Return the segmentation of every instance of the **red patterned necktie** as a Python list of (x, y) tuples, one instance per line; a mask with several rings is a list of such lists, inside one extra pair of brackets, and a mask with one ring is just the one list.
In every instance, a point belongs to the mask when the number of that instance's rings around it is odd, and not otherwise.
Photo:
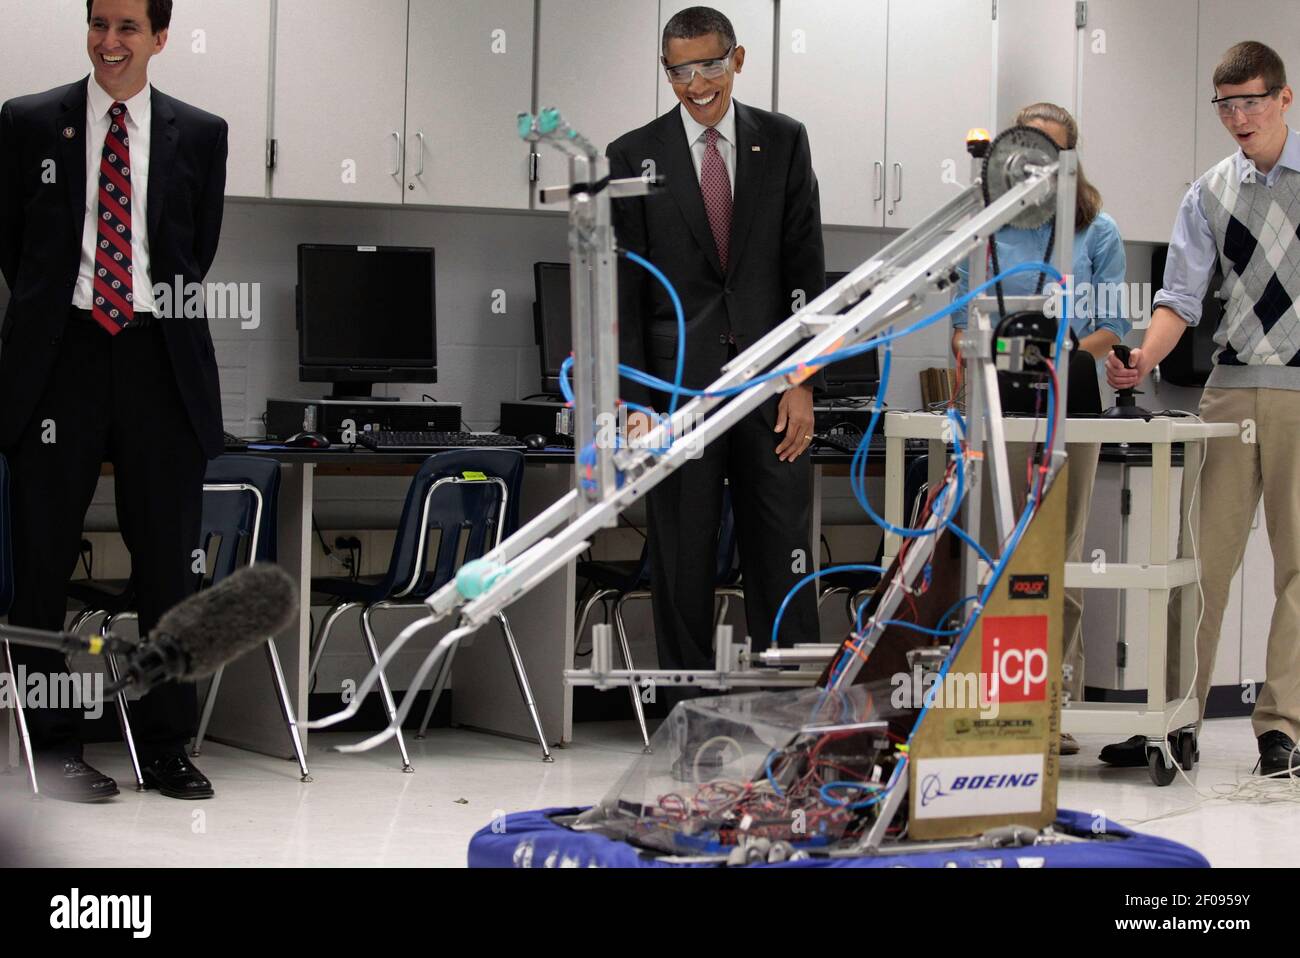
[(133, 290), (131, 189), (129, 140), (126, 126), (127, 110), (122, 102), (114, 102), (110, 110), (110, 128), (106, 138), (100, 166), (98, 216), (98, 241), (96, 249), (92, 317), (112, 335), (117, 333), (133, 318)]
[(707, 216), (717, 249), (721, 267), (725, 274), (728, 265), (729, 241), (733, 204), (730, 180), (726, 166), (717, 146), (719, 134), (715, 128), (707, 128), (706, 133), (706, 148), (701, 168), (700, 183)]

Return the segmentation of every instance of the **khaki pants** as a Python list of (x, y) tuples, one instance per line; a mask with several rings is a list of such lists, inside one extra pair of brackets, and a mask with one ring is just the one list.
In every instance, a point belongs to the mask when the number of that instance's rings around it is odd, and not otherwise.
[[(1101, 445), (1092, 443), (1072, 443), (1067, 446), (1069, 459), (1066, 518), (1065, 562), (1081, 562), (1084, 542)], [(1063, 663), (1071, 667), (1071, 679), (1065, 686), (1072, 701), (1082, 701), (1084, 690), (1084, 648), (1082, 630), (1083, 590), (1077, 587), (1064, 590), (1063, 629)], [(1007, 443), (1007, 454), (1014, 507), (1017, 515), (1023, 507), (1028, 488), (1026, 471), (1029, 457), (1036, 446), (1028, 443)], [(986, 469), (983, 475), (981, 542), (987, 549), (995, 546), (995, 525), (988, 474)]]
[[(1196, 691), (1203, 714), (1210, 686), (1223, 615), (1233, 577), (1240, 566), (1255, 511), (1262, 496), (1274, 567), (1275, 604), (1268, 635), (1265, 682), (1253, 712), (1252, 723), (1256, 736), (1275, 729), (1300, 740), (1300, 391), (1257, 388), (1205, 388), (1198, 412), (1206, 422), (1254, 423), (1252, 443), (1237, 437), (1209, 439), (1198, 494), (1200, 521), (1196, 541), (1205, 600), (1204, 615), (1196, 637), (1198, 665)], [(1178, 689), (1180, 602), (1170, 602), (1168, 695), (1182, 698), (1187, 689)]]

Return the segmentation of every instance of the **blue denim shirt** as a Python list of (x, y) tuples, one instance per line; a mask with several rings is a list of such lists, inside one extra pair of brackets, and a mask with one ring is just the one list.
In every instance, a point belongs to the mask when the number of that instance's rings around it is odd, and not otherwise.
[[(1121, 235), (1114, 219), (1102, 211), (1086, 229), (1075, 233), (1073, 256), (1074, 297), (1071, 306), (1071, 327), (1080, 339), (1098, 330), (1110, 330), (1122, 340), (1132, 327), (1131, 319), (1123, 315), (1119, 306), (1122, 300), (1115, 295), (1099, 296), (1096, 292), (1106, 284), (1113, 290), (1125, 281), (1126, 257)], [(1043, 261), (1051, 226), (1047, 224), (1035, 229), (1003, 227), (996, 235), (999, 265), (1003, 270), (1021, 263)], [(1008, 278), (1002, 285), (1006, 295), (1029, 295), (1034, 293), (1039, 277), (1035, 272), (1024, 272)], [(956, 296), (965, 295), (969, 288), (967, 267), (964, 261), (958, 269), (960, 277)], [(964, 328), (967, 323), (967, 311), (963, 308), (951, 314), (953, 328)], [(1091, 283), (1091, 295), (1081, 297), (1078, 291)]]

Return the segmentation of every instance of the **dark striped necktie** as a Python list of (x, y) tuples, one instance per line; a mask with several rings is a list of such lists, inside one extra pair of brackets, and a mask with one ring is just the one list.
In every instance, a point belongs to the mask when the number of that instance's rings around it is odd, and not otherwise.
[(96, 249), (92, 317), (113, 336), (133, 317), (132, 215), (129, 140), (126, 124), (127, 110), (122, 102), (114, 102), (110, 110), (110, 128), (106, 138), (100, 166), (98, 216), (98, 241)]

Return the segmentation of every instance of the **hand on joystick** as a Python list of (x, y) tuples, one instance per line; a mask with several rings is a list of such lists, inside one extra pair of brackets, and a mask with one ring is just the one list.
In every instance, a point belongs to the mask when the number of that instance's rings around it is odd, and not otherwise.
[[(1122, 371), (1115, 369), (1114, 364), (1108, 358), (1107, 365), (1107, 376), (1109, 383), (1117, 389), (1115, 406), (1103, 413), (1106, 418), (1124, 418), (1149, 420), (1153, 417), (1151, 412), (1137, 405), (1135, 396), (1141, 394), (1135, 387), (1141, 376), (1124, 375), (1127, 371), (1139, 368), (1135, 362), (1140, 356), (1140, 350), (1133, 350), (1122, 344), (1112, 346), (1114, 357), (1120, 365)], [(1131, 382), (1131, 385), (1119, 386), (1123, 382)]]

